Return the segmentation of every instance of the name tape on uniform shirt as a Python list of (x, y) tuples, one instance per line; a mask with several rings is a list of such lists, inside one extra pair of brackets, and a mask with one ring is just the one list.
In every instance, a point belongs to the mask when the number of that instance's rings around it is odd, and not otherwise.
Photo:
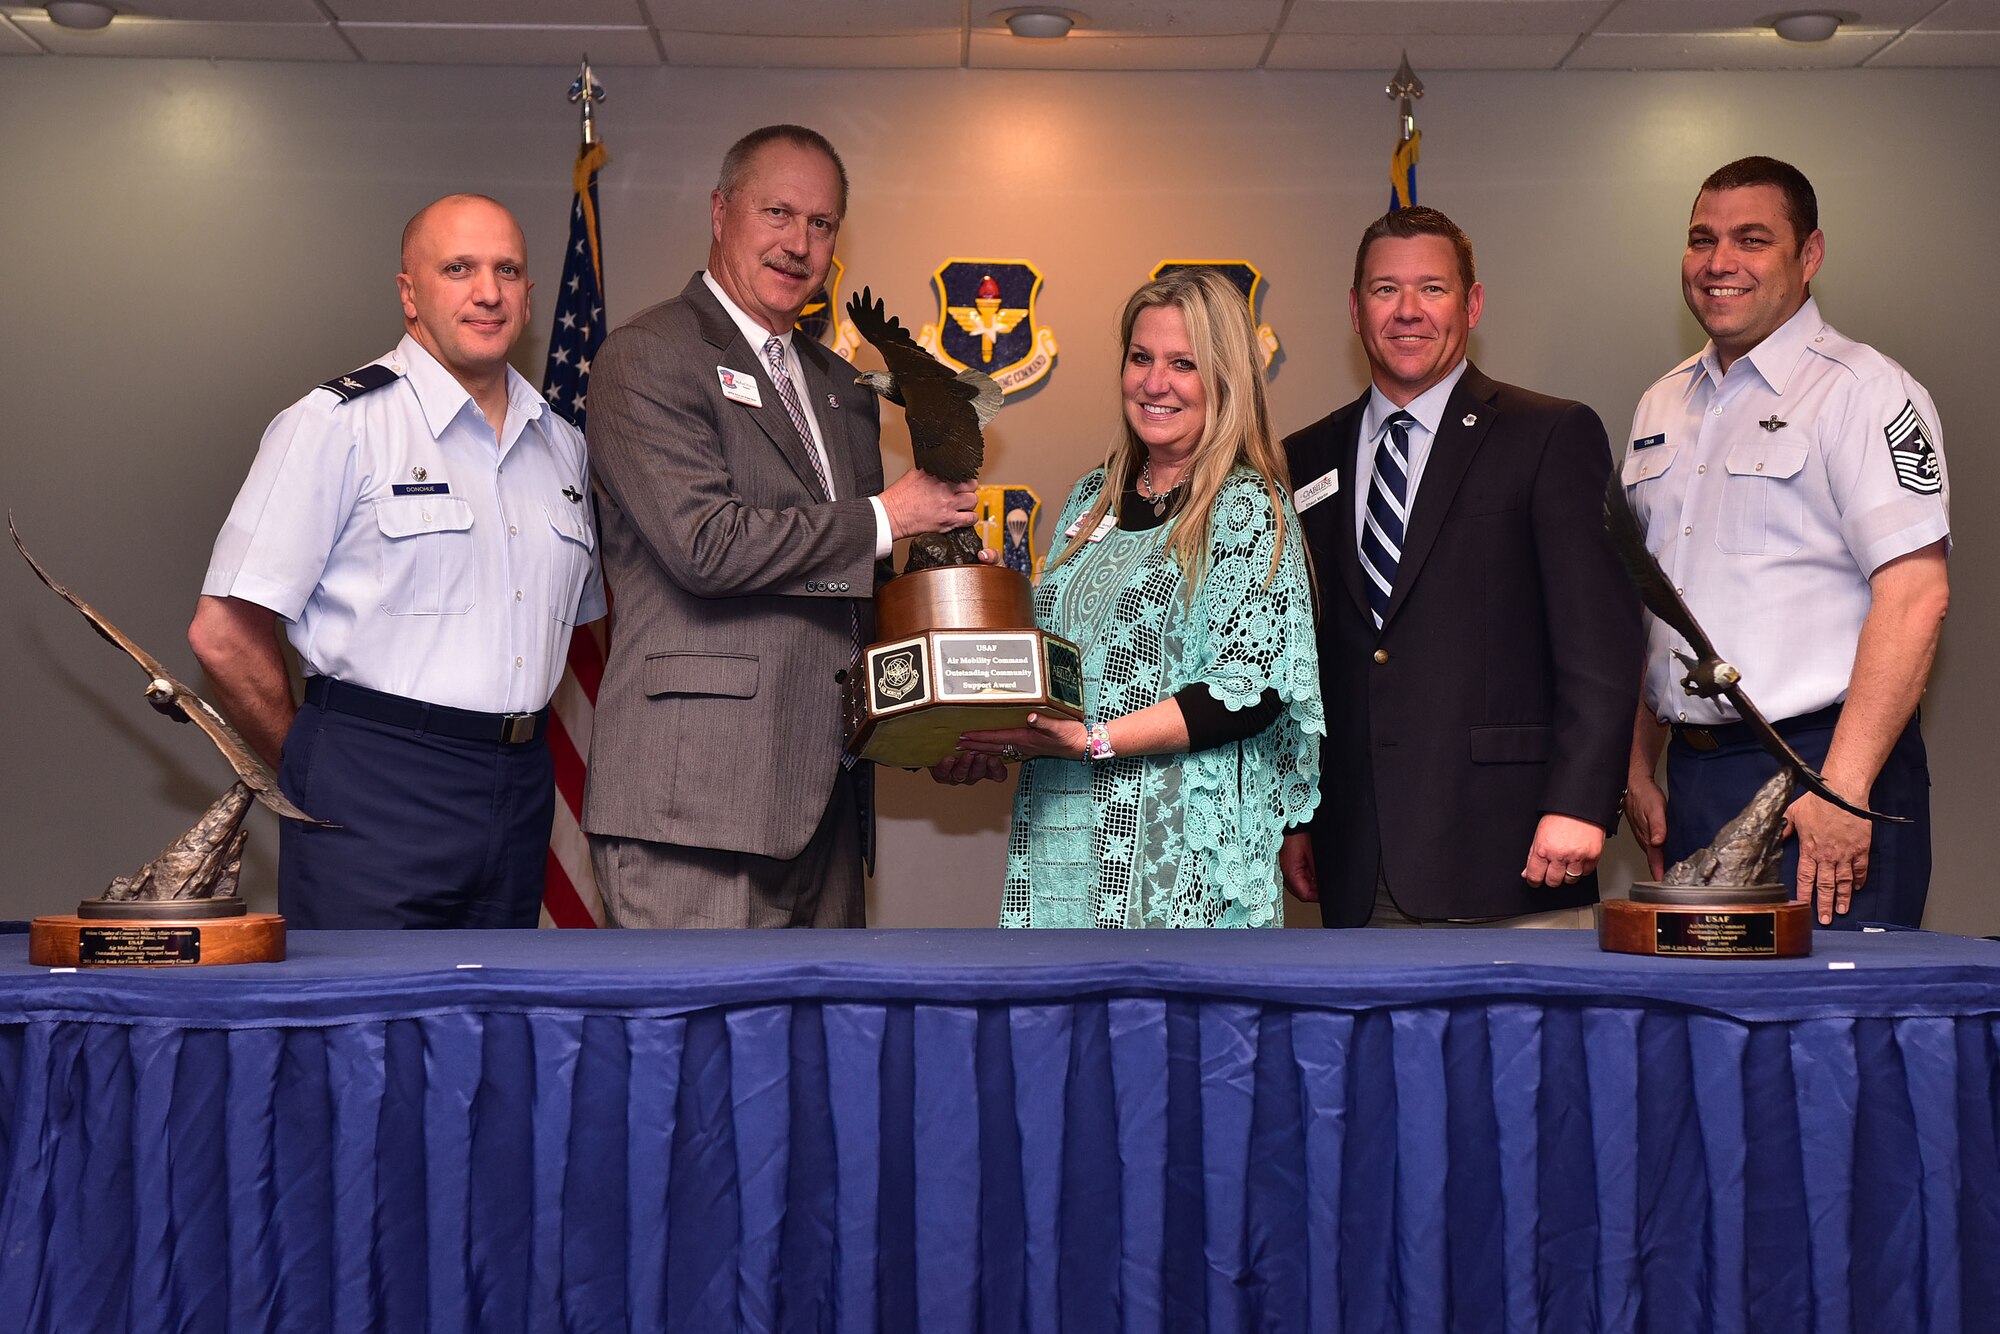
[(717, 372), (721, 388), (727, 399), (753, 407), (761, 408), (761, 394), (759, 386), (753, 375), (718, 365)]
[(1330, 471), (1294, 492), (1294, 504), (1296, 511), (1302, 513), (1321, 501), (1337, 493), (1339, 489), (1339, 479), (1337, 471)]

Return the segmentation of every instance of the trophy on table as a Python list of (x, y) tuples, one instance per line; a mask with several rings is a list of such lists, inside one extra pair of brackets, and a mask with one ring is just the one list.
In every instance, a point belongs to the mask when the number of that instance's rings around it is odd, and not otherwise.
[[(1019, 570), (979, 562), (981, 540), (969, 526), (950, 533), (913, 538), (904, 571), (876, 591), (878, 641), (868, 646), (845, 683), (845, 745), (851, 755), (907, 769), (929, 766), (954, 752), (962, 731), (1022, 726), (1030, 713), (1083, 718), (1081, 657), (1073, 643), (1035, 628), (1030, 580)], [(887, 371), (861, 374), (858, 382), (905, 410), (916, 467), (948, 482), (974, 481), (984, 457), (982, 429), (1004, 403), (1002, 391), (990, 377), (974, 370), (955, 372), (925, 352), (866, 288), (847, 307), (855, 327), (883, 356)]]
[(17, 548), (43, 583), (82, 613), (102, 637), (128, 654), (149, 675), (144, 696), (154, 709), (180, 722), (193, 722), (218, 746), (239, 778), (191, 827), (131, 876), (116, 877), (99, 898), (82, 900), (75, 914), (36, 917), (30, 925), (29, 961), (41, 966), (167, 966), (279, 961), (285, 958), (285, 923), (278, 913), (249, 913), (237, 890), (246, 831), (241, 824), (253, 799), (282, 817), (322, 826), (284, 796), (272, 771), (220, 714), (100, 613), (55, 580), (26, 549), (9, 516), (8, 528)]
[(1606, 526), (1622, 564), (1648, 610), (1685, 640), (1691, 652), (1674, 654), (1687, 670), (1681, 684), (1688, 694), (1707, 699), (1725, 697), (1780, 767), (1739, 814), (1723, 826), (1712, 844), (1669, 868), (1660, 882), (1634, 882), (1629, 900), (1606, 900), (1596, 907), (1601, 949), (1615, 953), (1712, 957), (1791, 957), (1811, 954), (1814, 905), (1795, 898), (1780, 878), (1785, 815), (1797, 784), (1850, 814), (1874, 821), (1908, 823), (1907, 818), (1872, 811), (1844, 800), (1778, 733), (1744, 691), (1740, 671), (1722, 658), (1645, 544), (1643, 533), (1627, 502), (1619, 475), (1614, 471), (1606, 487)]

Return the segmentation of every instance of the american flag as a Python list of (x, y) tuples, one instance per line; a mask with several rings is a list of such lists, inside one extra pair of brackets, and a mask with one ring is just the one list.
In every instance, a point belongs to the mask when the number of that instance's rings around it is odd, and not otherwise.
[[(567, 670), (553, 698), (549, 735), (558, 792), (543, 898), (543, 923), (561, 927), (601, 926), (604, 913), (591, 871), (587, 841), (580, 824), (594, 705), (605, 662), (606, 619), (575, 629), (569, 650)], [(603, 144), (595, 143), (582, 147), (574, 167), (574, 196), (568, 245), (557, 300), (542, 391), (551, 406), (580, 430), (584, 429), (590, 365), (605, 337), (596, 175), (608, 158)]]

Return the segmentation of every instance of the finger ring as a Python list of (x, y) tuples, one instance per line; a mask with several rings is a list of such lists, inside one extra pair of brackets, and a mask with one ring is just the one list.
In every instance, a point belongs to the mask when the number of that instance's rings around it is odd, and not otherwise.
[(1567, 871), (1564, 876), (1565, 882), (1572, 882), (1578, 880), (1582, 877), (1580, 872), (1572, 871)]
[(1020, 756), (1020, 750), (1013, 744), (1005, 744), (1002, 749), (1003, 756), (1009, 760), (1018, 759)]

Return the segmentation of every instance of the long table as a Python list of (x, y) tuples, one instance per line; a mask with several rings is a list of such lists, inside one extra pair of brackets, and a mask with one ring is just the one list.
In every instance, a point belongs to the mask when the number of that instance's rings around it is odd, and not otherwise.
[(1821, 936), (1810, 960), (1654, 960), (1601, 955), (1581, 932), (294, 933), (287, 963), (227, 968), (53, 973), (27, 965), (21, 937), (0, 941), (0, 1323), (23, 1330), (472, 1330), (1199, 1331), (1933, 1331), (2000, 1329), (2000, 943), (1913, 933)]

